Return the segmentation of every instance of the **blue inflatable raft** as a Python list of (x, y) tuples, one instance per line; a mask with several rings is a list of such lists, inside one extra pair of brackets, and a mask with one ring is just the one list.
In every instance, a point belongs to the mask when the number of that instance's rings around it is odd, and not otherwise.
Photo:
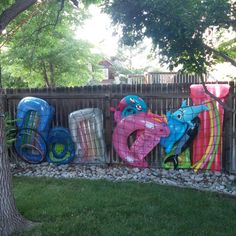
[(56, 127), (52, 129), (51, 129), (48, 136), (47, 142), (48, 146), (47, 161), (51, 163), (60, 164), (65, 164), (70, 162), (74, 159), (75, 155), (75, 147), (72, 138), (68, 129), (61, 127)]
[(46, 156), (47, 150), (47, 144), (46, 142), (48, 135), (52, 118), (54, 113), (54, 108), (49, 105), (45, 100), (39, 98), (33, 97), (24, 97), (19, 103), (17, 107), (17, 124), (18, 132), (16, 138), (15, 148), (20, 157), (21, 157), (26, 161), (32, 163), (38, 163), (44, 160)]

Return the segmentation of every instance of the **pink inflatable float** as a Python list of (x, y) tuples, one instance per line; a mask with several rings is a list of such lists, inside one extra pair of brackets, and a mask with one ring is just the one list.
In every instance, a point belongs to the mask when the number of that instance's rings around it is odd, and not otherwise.
[[(198, 116), (201, 120), (201, 124), (197, 139), (195, 139), (193, 146), (192, 159), (194, 172), (195, 171), (206, 169), (214, 171), (221, 171), (221, 160), (222, 138), (222, 128), (224, 113), (224, 109), (219, 103), (215, 101), (207, 94), (205, 92), (203, 85), (191, 85), (190, 88), (191, 93), (190, 96), (195, 106), (196, 105), (205, 103), (208, 107), (209, 112), (203, 112)], [(213, 94), (223, 102), (224, 102), (227, 97), (229, 93), (229, 85), (225, 84), (207, 84), (206, 86), (209, 92)]]
[[(148, 167), (148, 163), (146, 162), (145, 158), (149, 152), (151, 152), (154, 147), (160, 142), (160, 137), (167, 137), (170, 133), (169, 129), (165, 123), (160, 123), (149, 117), (144, 113), (138, 113), (140, 114), (130, 115), (122, 119), (117, 125), (114, 131), (113, 136), (113, 145), (118, 154), (120, 158), (128, 164), (132, 166), (141, 167)], [(128, 140), (131, 134), (135, 132), (139, 132), (135, 140), (129, 148), (128, 144)]]

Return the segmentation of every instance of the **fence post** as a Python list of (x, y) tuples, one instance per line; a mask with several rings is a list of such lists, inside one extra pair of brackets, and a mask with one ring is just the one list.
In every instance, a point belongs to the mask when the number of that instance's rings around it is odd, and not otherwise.
[[(233, 170), (233, 162), (235, 162), (233, 155), (233, 131), (234, 133), (233, 124), (233, 113), (229, 111), (225, 111), (225, 115), (223, 127), (223, 140), (222, 159), (225, 160), (221, 163), (223, 163), (223, 170), (230, 172)], [(231, 108), (232, 107), (233, 109), (234, 90), (234, 83), (229, 83), (230, 85), (230, 93), (227, 99), (227, 106)], [(235, 172), (236, 170), (236, 169), (234, 170)]]
[(112, 134), (111, 113), (110, 109), (111, 107), (111, 88), (109, 89), (108, 87), (109, 91), (109, 92), (105, 94), (105, 115), (104, 119), (105, 123), (105, 136), (106, 150), (107, 154), (106, 161), (109, 163), (107, 164), (112, 164), (111, 150), (112, 146)]

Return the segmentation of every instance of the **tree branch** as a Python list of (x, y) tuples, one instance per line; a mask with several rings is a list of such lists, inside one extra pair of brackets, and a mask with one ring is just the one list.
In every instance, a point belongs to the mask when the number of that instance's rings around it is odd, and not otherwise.
[(205, 93), (211, 97), (211, 98), (217, 102), (227, 111), (234, 113), (236, 113), (236, 109), (234, 109), (228, 106), (223, 102), (222, 101), (221, 99), (217, 97), (208, 90), (206, 85), (202, 74), (200, 75), (201, 83), (203, 86)]
[(21, 13), (29, 8), (29, 7), (33, 5), (38, 1), (36, 0), (15, 0), (17, 1), (8, 8), (5, 11), (4, 10), (0, 16), (0, 34), (1, 34), (3, 30), (7, 27), (7, 25)]
[(31, 36), (35, 34), (35, 33), (40, 34), (40, 32), (41, 32), (45, 29), (52, 26), (52, 27), (56, 27), (60, 19), (60, 16), (64, 8), (64, 1), (66, 0), (60, 0), (61, 2), (60, 7), (57, 12), (57, 16), (56, 17), (55, 22), (49, 23), (47, 24), (43, 24), (43, 21), (42, 23), (40, 27), (39, 27), (31, 33)]
[(236, 67), (236, 60), (235, 60), (227, 55), (219, 51), (218, 51), (215, 49), (205, 44), (204, 43), (204, 47), (208, 50), (210, 51), (217, 56), (223, 58), (226, 62), (230, 62), (232, 65)]
[(20, 27), (21, 29), (22, 25), (26, 24), (28, 21), (38, 14), (38, 11), (34, 11), (32, 14), (25, 19), (22, 20), (15, 28), (8, 32), (6, 38), (0, 45), (0, 49), (10, 40), (19, 29)]
[[(1, 35), (3, 30), (7, 27), (9, 23), (13, 20), (20, 14), (26, 10), (33, 5), (36, 4), (38, 0), (16, 0), (15, 3), (10, 6), (0, 14), (0, 35)], [(61, 0), (61, 6), (58, 12), (57, 18), (55, 23), (53, 24), (56, 25), (59, 19), (60, 13), (63, 10), (64, 6), (64, 0)], [(70, 0), (75, 7), (78, 7), (79, 1), (77, 0)]]
[(50, 75), (51, 87), (53, 87), (54, 89), (55, 85), (55, 70), (54, 66), (50, 61), (49, 65), (50, 71)]

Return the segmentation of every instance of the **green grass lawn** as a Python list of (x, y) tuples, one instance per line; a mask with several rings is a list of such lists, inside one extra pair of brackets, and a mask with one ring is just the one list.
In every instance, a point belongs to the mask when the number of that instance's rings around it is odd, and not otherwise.
[(73, 180), (61, 180), (41, 178), (28, 178), (18, 177), (14, 179), (14, 190), (18, 209), (27, 218), (37, 222), (42, 222), (42, 225), (26, 235), (58, 235), (78, 236), (87, 235), (100, 235), (104, 236), (126, 235), (130, 235), (134, 236), (139, 235), (145, 236), (158, 235), (195, 235), (199, 236), (204, 235), (236, 235), (236, 198), (229, 197), (213, 193), (201, 192), (194, 190), (163, 186), (152, 184), (144, 184), (131, 182), (125, 183), (117, 183), (105, 181)]

